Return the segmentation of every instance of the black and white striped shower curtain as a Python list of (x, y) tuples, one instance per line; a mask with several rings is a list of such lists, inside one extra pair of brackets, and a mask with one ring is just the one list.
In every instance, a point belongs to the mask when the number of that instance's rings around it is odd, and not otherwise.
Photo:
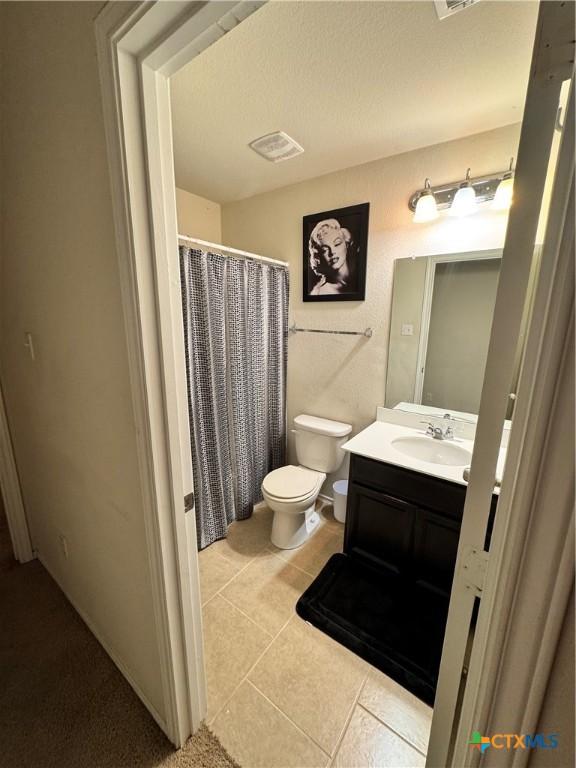
[(200, 549), (225, 536), (229, 523), (250, 517), (255, 503), (261, 499), (261, 483), (267, 473), (285, 463), (286, 427), (285, 419), (289, 281), (287, 268), (251, 260), (234, 258), (180, 246), (180, 258), (190, 427), (196, 508), (197, 540)]

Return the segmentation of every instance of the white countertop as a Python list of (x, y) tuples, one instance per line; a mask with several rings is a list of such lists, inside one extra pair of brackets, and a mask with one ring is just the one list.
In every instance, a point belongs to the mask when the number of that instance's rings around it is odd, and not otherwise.
[[(407, 436), (425, 436), (425, 429), (417, 429), (402, 425), (381, 421), (376, 421), (356, 435), (342, 446), (345, 451), (362, 456), (408, 469), (463, 485), (468, 485), (463, 476), (463, 472), (466, 466), (459, 465), (455, 466), (432, 463), (412, 457), (398, 451), (392, 444), (392, 440), (398, 437)], [(461, 438), (455, 438), (451, 443), (458, 445), (472, 453), (475, 444), (472, 440)], [(501, 448), (497, 468), (497, 478), (501, 477), (505, 459), (505, 448)], [(499, 489), (495, 487), (495, 492), (498, 493)]]

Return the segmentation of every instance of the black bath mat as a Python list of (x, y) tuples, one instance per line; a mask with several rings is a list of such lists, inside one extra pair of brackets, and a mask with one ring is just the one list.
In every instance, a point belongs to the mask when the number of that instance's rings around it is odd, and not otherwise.
[(394, 679), (429, 705), (433, 705), (448, 609), (447, 598), (413, 584), (408, 585), (396, 575), (373, 567), (344, 554), (335, 554), (330, 558), (317, 578), (299, 599), (296, 608), (298, 615), (318, 628)]

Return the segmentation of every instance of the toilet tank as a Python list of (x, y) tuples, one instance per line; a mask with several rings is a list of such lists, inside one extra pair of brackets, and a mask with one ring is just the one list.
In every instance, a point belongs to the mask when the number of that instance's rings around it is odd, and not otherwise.
[(310, 469), (327, 473), (334, 472), (340, 467), (345, 455), (342, 446), (347, 440), (352, 430), (351, 425), (314, 416), (303, 414), (294, 418), (296, 452), (299, 464)]

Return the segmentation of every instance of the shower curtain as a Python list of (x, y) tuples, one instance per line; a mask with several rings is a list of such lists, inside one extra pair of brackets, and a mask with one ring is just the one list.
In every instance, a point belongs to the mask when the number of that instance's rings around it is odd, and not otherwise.
[(180, 258), (191, 444), (196, 506), (197, 540), (200, 549), (225, 536), (229, 523), (250, 517), (255, 503), (262, 499), (261, 483), (267, 473), (285, 463), (286, 437), (286, 384), (289, 280), (287, 267), (230, 257), (180, 246)]

